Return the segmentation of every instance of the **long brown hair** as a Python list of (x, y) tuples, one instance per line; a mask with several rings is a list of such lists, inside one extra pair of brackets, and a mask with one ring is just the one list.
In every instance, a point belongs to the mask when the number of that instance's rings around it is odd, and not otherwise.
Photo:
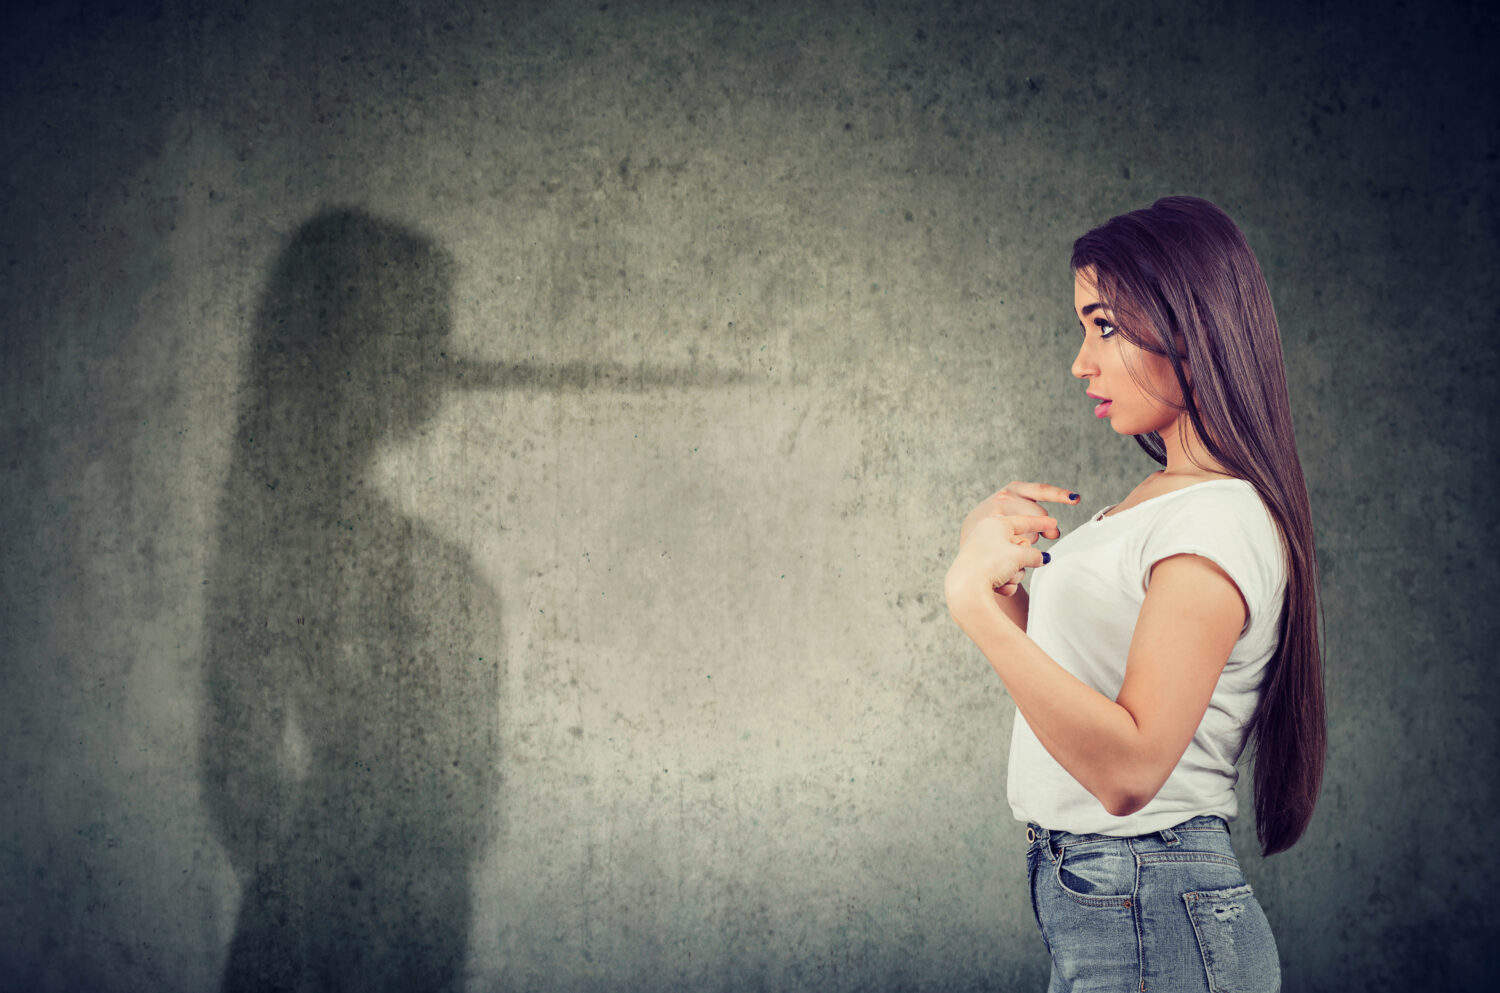
[[(1266, 669), (1258, 702), (1246, 732), (1254, 741), (1254, 808), (1264, 857), (1289, 849), (1309, 824), (1320, 791), (1326, 749), (1326, 721), (1319, 627), (1322, 613), (1309, 499), (1295, 444), (1279, 330), (1265, 278), (1241, 231), (1221, 209), (1202, 198), (1170, 195), (1145, 208), (1114, 217), (1075, 241), (1070, 264), (1075, 272), (1092, 266), (1101, 299), (1117, 318), (1116, 330), (1134, 345), (1170, 360), (1191, 423), (1212, 456), (1232, 474), (1252, 483), (1278, 525), (1289, 571), (1277, 649)], [(1158, 431), (1134, 437), (1155, 462), (1166, 465), (1165, 447)]]

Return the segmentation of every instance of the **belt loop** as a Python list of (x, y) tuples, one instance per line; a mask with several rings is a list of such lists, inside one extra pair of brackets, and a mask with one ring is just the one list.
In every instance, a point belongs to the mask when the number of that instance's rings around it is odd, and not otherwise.
[(1176, 845), (1180, 843), (1177, 834), (1169, 827), (1158, 830), (1158, 833), (1164, 843), (1170, 846)]

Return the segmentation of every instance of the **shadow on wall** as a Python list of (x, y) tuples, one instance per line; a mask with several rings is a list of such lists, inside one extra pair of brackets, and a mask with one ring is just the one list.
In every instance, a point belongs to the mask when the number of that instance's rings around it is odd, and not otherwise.
[(432, 240), (353, 210), (332, 210), (304, 223), (276, 263), (257, 314), (245, 390), (219, 515), (218, 546), (209, 574), (202, 773), (213, 820), (244, 890), (222, 983), (222, 990), (433, 990), (455, 987), (462, 976), (470, 919), (469, 871), (492, 833), (498, 785), (499, 645), (476, 646), (470, 600), (490, 591), (466, 553), (384, 500), (362, 480), (379, 446), (410, 434), (436, 412), (442, 393), (453, 260)]

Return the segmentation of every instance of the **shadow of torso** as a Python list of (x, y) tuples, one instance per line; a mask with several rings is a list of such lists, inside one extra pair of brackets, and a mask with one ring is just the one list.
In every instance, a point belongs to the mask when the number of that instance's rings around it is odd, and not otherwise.
[[(270, 522), (263, 555), (230, 556), (220, 577), (210, 663), (212, 765), (223, 788), (216, 797), (221, 828), (246, 887), (224, 975), (224, 989), (443, 989), (461, 974), (470, 913), (469, 871), (491, 832), (496, 775), (500, 645), (476, 644), (475, 592), (487, 589), (464, 551), (380, 499), (360, 494), (326, 506), (325, 517), (292, 514)], [(260, 637), (244, 638), (246, 625), (264, 625)], [(479, 609), (498, 610), (491, 597)]]

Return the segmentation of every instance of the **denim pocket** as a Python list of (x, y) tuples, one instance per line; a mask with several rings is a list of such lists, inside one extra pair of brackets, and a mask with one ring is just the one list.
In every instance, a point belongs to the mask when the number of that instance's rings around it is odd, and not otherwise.
[(1058, 854), (1055, 865), (1058, 884), (1063, 893), (1076, 902), (1092, 906), (1128, 906), (1136, 888), (1137, 874), (1135, 854), (1122, 842), (1107, 842), (1100, 844), (1082, 843), (1064, 846)]
[(1269, 923), (1249, 884), (1222, 889), (1186, 892), (1183, 896), (1196, 936), (1211, 993), (1276, 993), (1280, 988), (1279, 957)]

